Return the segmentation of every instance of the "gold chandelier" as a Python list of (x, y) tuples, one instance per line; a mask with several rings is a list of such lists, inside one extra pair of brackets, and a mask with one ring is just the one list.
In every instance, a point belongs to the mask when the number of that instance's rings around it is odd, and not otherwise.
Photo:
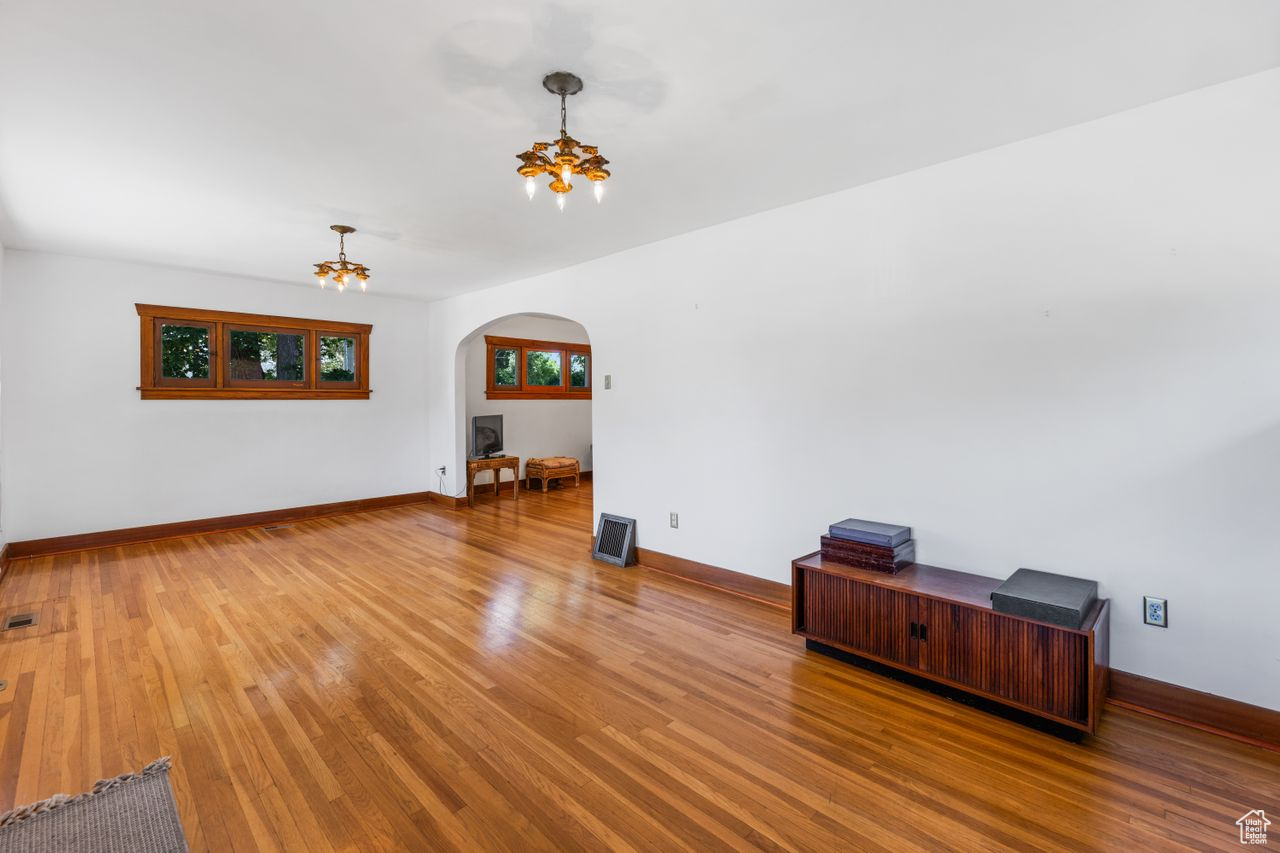
[[(564, 209), (566, 195), (572, 190), (573, 175), (582, 175), (592, 182), (597, 203), (602, 201), (605, 180), (612, 174), (603, 167), (610, 162), (600, 155), (597, 146), (583, 145), (568, 135), (566, 125), (566, 97), (582, 91), (583, 81), (574, 74), (562, 71), (549, 74), (542, 80), (544, 88), (560, 97), (561, 130), (559, 139), (552, 143), (535, 142), (531, 149), (516, 156), (522, 162), (517, 172), (526, 178), (526, 194), (531, 201), (536, 191), (535, 178), (542, 173), (552, 175), (550, 186), (560, 210)], [(555, 152), (550, 155), (544, 153), (553, 148)], [(581, 149), (581, 154), (576, 153), (575, 149)]]
[(314, 275), (322, 290), (331, 276), (336, 283), (339, 292), (344, 291), (352, 277), (357, 278), (362, 291), (366, 291), (369, 278), (369, 269), (361, 264), (349, 262), (345, 254), (345, 236), (356, 231), (354, 227), (343, 225), (331, 225), (331, 229), (339, 234), (340, 239), (338, 260), (313, 264), (316, 268)]

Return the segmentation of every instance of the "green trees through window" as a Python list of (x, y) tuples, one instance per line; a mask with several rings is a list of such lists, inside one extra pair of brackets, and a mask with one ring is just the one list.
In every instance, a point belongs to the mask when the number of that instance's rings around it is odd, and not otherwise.
[(332, 337), (323, 335), (319, 337), (320, 355), (320, 380), (327, 382), (350, 382), (356, 380), (356, 342), (354, 338), (346, 337)]
[(166, 378), (187, 379), (207, 379), (210, 375), (210, 329), (206, 326), (192, 326), (164, 324), (161, 331), (161, 375)]
[(230, 378), (234, 380), (302, 382), (305, 378), (305, 335), (264, 331), (232, 330), (230, 334)]
[(518, 372), (518, 362), (519, 350), (510, 348), (500, 348), (495, 350), (494, 357), (494, 384), (501, 386), (515, 386), (519, 385)]
[(527, 354), (527, 368), (526, 385), (542, 387), (562, 385), (561, 366), (561, 352), (555, 352), (531, 350)]

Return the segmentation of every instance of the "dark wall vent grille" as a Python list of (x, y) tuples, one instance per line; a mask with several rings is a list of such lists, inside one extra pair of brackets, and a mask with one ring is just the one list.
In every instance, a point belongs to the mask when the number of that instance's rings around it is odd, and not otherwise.
[(625, 567), (636, 563), (635, 540), (636, 520), (601, 513), (592, 555), (594, 559)]

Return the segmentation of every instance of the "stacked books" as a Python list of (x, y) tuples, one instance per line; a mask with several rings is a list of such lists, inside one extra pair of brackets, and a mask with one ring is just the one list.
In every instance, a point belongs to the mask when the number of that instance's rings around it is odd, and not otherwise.
[(829, 526), (828, 535), (821, 536), (821, 554), (824, 559), (858, 568), (884, 572), (892, 574), (915, 562), (915, 546), (910, 527), (849, 518)]

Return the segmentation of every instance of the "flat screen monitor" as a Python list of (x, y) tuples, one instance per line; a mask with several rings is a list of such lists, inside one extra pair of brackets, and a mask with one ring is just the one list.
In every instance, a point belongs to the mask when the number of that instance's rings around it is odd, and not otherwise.
[(472, 452), (474, 457), (488, 457), (500, 453), (503, 449), (503, 415), (485, 415), (472, 417)]

